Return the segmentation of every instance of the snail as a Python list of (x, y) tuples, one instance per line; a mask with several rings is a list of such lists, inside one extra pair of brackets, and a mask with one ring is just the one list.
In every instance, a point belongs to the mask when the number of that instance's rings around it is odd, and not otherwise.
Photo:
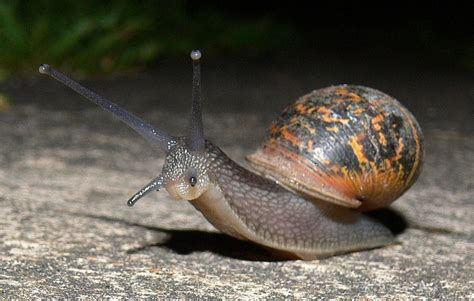
[(340, 85), (317, 90), (301, 97), (286, 109), (272, 124), (261, 147), (248, 158), (255, 171), (249, 171), (233, 161), (219, 148), (204, 137), (201, 109), (200, 52), (196, 50), (191, 52), (193, 65), (192, 106), (189, 127), (186, 136), (173, 136), (152, 126), (143, 120), (79, 84), (46, 64), (40, 66), (38, 71), (52, 77), (114, 115), (141, 135), (157, 150), (167, 154), (161, 173), (131, 197), (128, 201), (129, 207), (152, 191), (165, 188), (173, 199), (189, 201), (217, 229), (238, 239), (251, 241), (285, 256), (307, 260), (388, 245), (394, 241), (394, 236), (387, 227), (363, 212), (387, 206), (406, 191), (418, 177), (423, 159), (423, 141), (421, 129), (412, 114), (395, 99), (377, 90), (360, 86)]

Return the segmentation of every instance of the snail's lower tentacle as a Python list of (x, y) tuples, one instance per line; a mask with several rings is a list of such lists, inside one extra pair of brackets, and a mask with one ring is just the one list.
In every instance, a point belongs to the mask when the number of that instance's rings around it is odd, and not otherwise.
[(127, 203), (130, 207), (134, 205), (137, 201), (152, 191), (161, 189), (162, 186), (163, 188), (164, 182), (163, 178), (161, 175), (154, 179), (136, 193), (129, 199)]

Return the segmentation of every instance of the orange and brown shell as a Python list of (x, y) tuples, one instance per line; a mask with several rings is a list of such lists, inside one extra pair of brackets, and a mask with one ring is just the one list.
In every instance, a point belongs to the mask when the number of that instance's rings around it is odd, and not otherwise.
[(360, 86), (340, 85), (314, 91), (300, 98), (286, 109), (272, 124), (263, 143), (256, 153), (248, 157), (253, 166), (260, 172), (289, 188), (315, 198), (362, 210), (369, 210), (386, 207), (406, 191), (414, 182), (419, 174), (423, 159), (423, 139), (421, 130), (414, 116), (395, 99), (375, 89)]

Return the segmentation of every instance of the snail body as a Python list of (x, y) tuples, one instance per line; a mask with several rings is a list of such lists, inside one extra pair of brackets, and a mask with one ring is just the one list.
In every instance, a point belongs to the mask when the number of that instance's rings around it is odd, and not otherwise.
[[(281, 116), (273, 123), (261, 148), (249, 158), (257, 172), (249, 171), (233, 161), (218, 147), (204, 139), (201, 111), (200, 90), (200, 52), (193, 50), (193, 97), (191, 119), (187, 135), (176, 137), (159, 130), (113, 103), (80, 85), (47, 65), (40, 66), (40, 72), (51, 76), (116, 116), (140, 134), (155, 148), (166, 153), (165, 163), (160, 174), (128, 200), (129, 207), (151, 191), (165, 188), (175, 200), (188, 200), (212, 224), (221, 231), (238, 239), (249, 240), (285, 255), (309, 260), (319, 257), (387, 245), (395, 239), (388, 228), (361, 212), (386, 205), (402, 194), (416, 180), (422, 160), (422, 147), (421, 132), (414, 117), (395, 100), (376, 90), (355, 86), (337, 86), (315, 91), (303, 97), (285, 110)], [(338, 132), (345, 132), (349, 144), (336, 139)], [(370, 128), (374, 133), (367, 133), (367, 123)], [(352, 151), (351, 155), (340, 155), (344, 152)], [(344, 181), (351, 180), (350, 184), (342, 185)], [(331, 140), (336, 147), (329, 147)], [(327, 131), (327, 139), (321, 139)]]
[(270, 179), (265, 178), (247, 170), (234, 162), (223, 153), (218, 147), (209, 142), (205, 145), (209, 163), (208, 172), (212, 180), (206, 192), (196, 199), (190, 201), (192, 205), (202, 212), (206, 219), (218, 229), (227, 234), (240, 239), (249, 240), (269, 248), (285, 252), (285, 256), (296, 257), (308, 260), (356, 250), (372, 248), (388, 244), (393, 241), (393, 236), (387, 228), (359, 212), (323, 201), (309, 200), (301, 195), (287, 190)]

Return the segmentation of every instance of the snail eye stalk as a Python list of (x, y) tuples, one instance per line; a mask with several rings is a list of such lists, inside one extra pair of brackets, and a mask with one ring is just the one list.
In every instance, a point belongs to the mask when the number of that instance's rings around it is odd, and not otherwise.
[(169, 145), (174, 142), (175, 138), (165, 132), (159, 130), (149, 124), (140, 118), (122, 108), (116, 104), (92, 91), (46, 64), (42, 64), (39, 68), (39, 72), (50, 76), (58, 81), (94, 103), (106, 111), (110, 112), (123, 122), (133, 129), (146, 139), (150, 144), (167, 153), (169, 150)]
[(197, 178), (193, 176), (189, 178), (189, 183), (192, 187), (196, 187), (195, 186), (197, 183)]
[(198, 50), (193, 50), (190, 55), (192, 59), (193, 63), (193, 73), (192, 96), (192, 105), (190, 122), (187, 137), (187, 145), (190, 149), (194, 151), (199, 150), (203, 150), (205, 145), (204, 133), (203, 131), (202, 114), (201, 91), (201, 83), (200, 66), (201, 52)]

